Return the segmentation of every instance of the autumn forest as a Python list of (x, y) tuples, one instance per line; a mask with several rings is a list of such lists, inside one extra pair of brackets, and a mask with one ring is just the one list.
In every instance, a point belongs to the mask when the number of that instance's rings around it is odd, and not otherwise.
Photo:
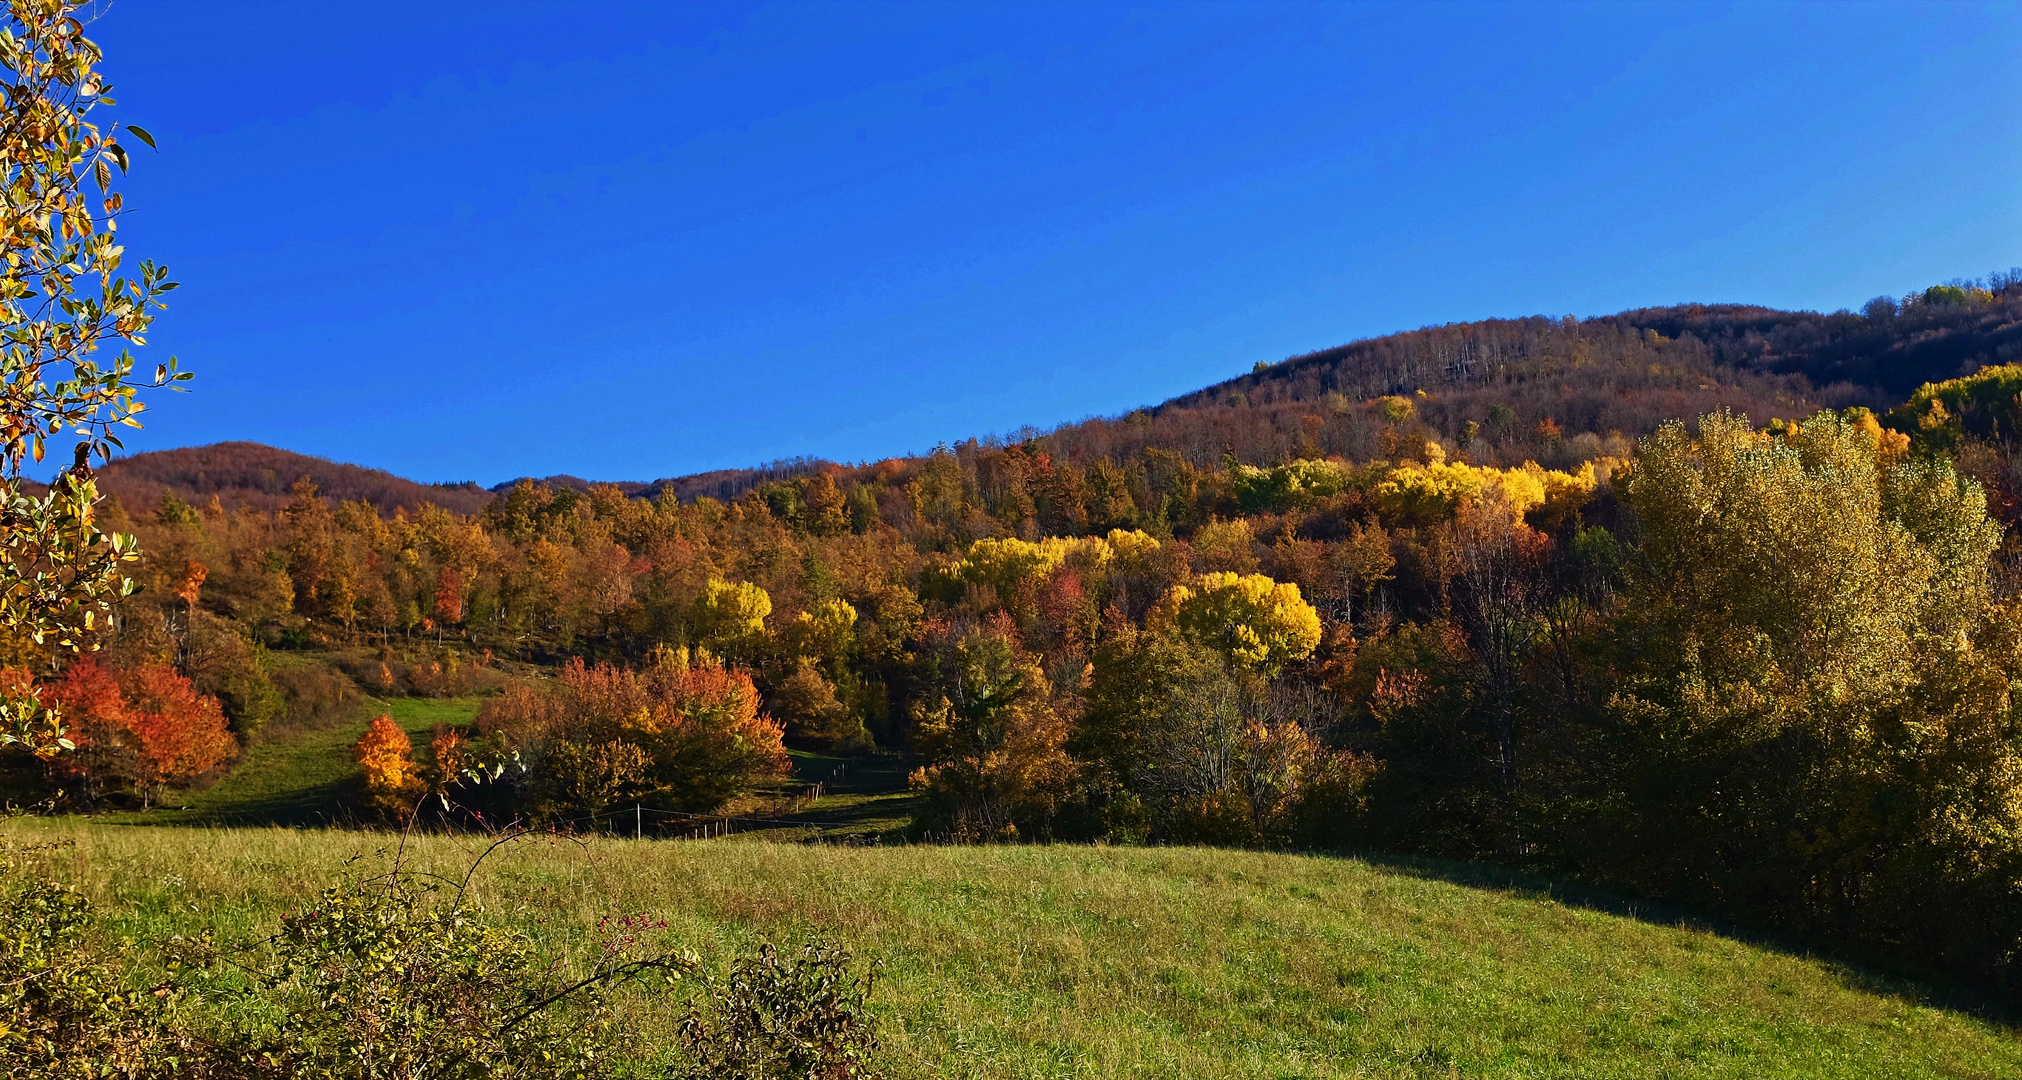
[(259, 740), (358, 707), (360, 698), (484, 696), (474, 722), (415, 739), (382, 719), (352, 749), (366, 780), (348, 798), (352, 820), (455, 830), (488, 821), (561, 822), (616, 807), (731, 813), (788, 771), (788, 749), (895, 757), (911, 775), (914, 837), (959, 843), (1071, 841), (1409, 852), (1523, 867), (1843, 941), (1979, 983), (2022, 978), (2022, 712), (2009, 689), (2022, 674), (2016, 435), (2021, 418), (2022, 280), (2002, 274), (1827, 315), (1710, 306), (1432, 327), (1296, 358), (1149, 410), (855, 466), (806, 461), (650, 484), (523, 480), (497, 489), (435, 488), (243, 444), (118, 459), (101, 471), (103, 527), (140, 538), (140, 583), (96, 653), (38, 675), (31, 645), (16, 643), (16, 678), (42, 680), (69, 720), (75, 752), (11, 764), (13, 802), (74, 811), (148, 806), (224, 774)]

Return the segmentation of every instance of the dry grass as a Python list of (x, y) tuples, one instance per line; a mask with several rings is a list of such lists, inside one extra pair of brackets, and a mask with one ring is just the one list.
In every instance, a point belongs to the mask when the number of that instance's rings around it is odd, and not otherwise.
[[(2022, 1075), (2022, 1037), (2003, 1027), (1943, 1010), (1844, 969), (1717, 935), (1341, 859), (1213, 850), (1062, 847), (839, 847), (732, 841), (664, 842), (526, 841), (489, 862), (477, 881), (486, 903), (525, 920), (549, 946), (579, 950), (599, 915), (644, 910), (672, 920), (674, 939), (718, 958), (764, 934), (786, 939), (814, 930), (888, 964), (876, 1003), (886, 1022), (892, 1071), (904, 1077), (1343, 1077), (1350, 1076), (1833, 1077)], [(381, 868), (397, 837), (340, 831), (123, 827), (72, 820), (22, 820), (0, 828), (10, 842), (76, 841), (51, 855), (54, 868), (98, 897), (113, 933), (135, 940), (207, 926), (247, 938), (270, 928), (277, 914), (342, 876), (347, 857)], [(472, 838), (424, 837), (413, 844), (415, 866), (460, 874), (480, 844)], [(669, 1010), (641, 1003), (640, 1024), (653, 1039), (666, 1029)]]

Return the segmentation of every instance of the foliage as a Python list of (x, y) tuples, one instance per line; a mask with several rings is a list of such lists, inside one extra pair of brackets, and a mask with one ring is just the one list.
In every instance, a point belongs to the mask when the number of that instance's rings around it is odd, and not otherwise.
[(761, 942), (755, 955), (740, 960), (725, 979), (711, 981), (707, 1003), (693, 1005), (678, 1030), (689, 1061), (676, 1075), (690, 1080), (873, 1080), (884, 1075), (872, 1062), (879, 1048), (875, 1020), (864, 1008), (880, 970), (875, 963), (861, 974), (852, 973), (852, 954), (840, 947), (811, 939), (793, 952), (783, 953), (772, 942)]
[(1238, 464), (1232, 469), (1231, 483), (1239, 505), (1245, 514), (1283, 510), (1312, 504), (1315, 499), (1338, 495), (1361, 485), (1355, 471), (1341, 462), (1302, 459), (1267, 469)]
[(588, 1080), (609, 1075), (618, 1041), (611, 995), (621, 984), (646, 979), (669, 981), (695, 966), (692, 957), (644, 951), (643, 936), (662, 925), (641, 916), (610, 920), (600, 927), (601, 947), (581, 977), (566, 976), (537, 954), (527, 937), (484, 918), (463, 889), (418, 885), (397, 869), (385, 877), (325, 890), (319, 900), (287, 916), (256, 967), (262, 978), (246, 992), (279, 1018), (270, 1030), (237, 1033), (234, 1050), (254, 1077), (360, 1077), (384, 1080), (523, 1078), (527, 1080)]
[(1070, 731), (1054, 688), (1031, 658), (1020, 649), (1005, 619), (950, 634), (940, 665), (937, 696), (915, 706), (913, 744), (927, 762), (913, 774), (912, 785), (926, 795), (925, 824), (952, 836), (972, 840), (1010, 840), (1044, 834), (1057, 804), (1069, 790), (1075, 765), (1063, 749)]
[(731, 583), (720, 580), (711, 580), (697, 605), (695, 621), (699, 639), (724, 651), (735, 652), (764, 638), (766, 618), (772, 613), (772, 602), (764, 589), (750, 582)]
[(1911, 436), (1921, 450), (1954, 454), (1968, 435), (1993, 440), (2014, 439), (2022, 430), (2022, 365), (2011, 363), (1984, 367), (1970, 375), (1922, 385), (1903, 404), (1889, 414), (1889, 424)]
[(217, 699), (197, 692), (189, 680), (165, 665), (150, 664), (122, 675), (89, 656), (73, 661), (47, 693), (76, 722), (76, 752), (53, 760), (50, 769), (59, 776), (81, 780), (91, 795), (122, 785), (146, 805), (169, 787), (212, 773), (240, 751)]
[[(0, 866), (0, 1078), (31, 1080), (134, 1080), (175, 1077), (227, 1080), (524, 1078), (528, 1080), (615, 1080), (655, 1056), (621, 1021), (639, 1002), (651, 1006), (700, 965), (697, 955), (652, 947), (667, 923), (644, 915), (607, 916), (595, 926), (593, 951), (578, 965), (565, 967), (475, 899), (469, 884), (490, 853), (518, 838), (503, 836), (458, 878), (419, 874), (397, 862), (388, 873), (325, 889), (317, 900), (281, 916), (279, 932), (261, 941), (228, 946), (208, 932), (147, 943), (168, 979), (134, 986), (93, 928), (93, 908), (82, 893), (41, 873), (17, 873), (16, 858), (41, 854), (34, 846), (9, 851)], [(678, 1076), (875, 1077), (876, 1026), (864, 1008), (878, 968), (854, 975), (847, 950), (811, 938), (796, 955), (783, 956), (768, 943), (690, 1005), (682, 1019)], [(229, 970), (251, 978), (217, 978)]]
[(363, 769), (369, 802), (374, 810), (387, 819), (398, 821), (406, 819), (427, 787), (412, 756), (412, 740), (388, 715), (383, 714), (374, 718), (352, 748), (352, 757)]
[(1363, 789), (1376, 766), (1367, 756), (1327, 748), (1320, 739), (1335, 718), (1324, 690), (1306, 683), (1266, 681), (1213, 650), (1165, 633), (1136, 633), (1112, 638), (1097, 654), (1086, 717), (1075, 734), (1072, 749), (1091, 764), (1105, 834), (1114, 839), (1245, 844), (1315, 842), (1359, 813)]
[(517, 684), (485, 705), (476, 723), (487, 744), (476, 753), (517, 761), (522, 768), (504, 788), (516, 809), (543, 818), (569, 810), (598, 811), (622, 801), (685, 811), (712, 811), (756, 783), (783, 775), (788, 767), (780, 724), (759, 712), (759, 695), (749, 675), (707, 660), (697, 662), (665, 650), (641, 671), (571, 661), (551, 689)]
[(1626, 646), (1616, 690), (1603, 706), (1608, 725), (1598, 781), (1607, 841), (1581, 830), (1597, 870), (1655, 891), (1748, 910), (1811, 929), (1854, 936), (1977, 976), (2014, 980), (2022, 957), (2022, 908), (2022, 724), (2008, 690), (2022, 670), (2011, 611), (1990, 601), (1984, 568), (2000, 538), (1976, 486), (1931, 461), (1889, 465), (1869, 432), (1839, 416), (1821, 413), (1781, 439), (1769, 439), (1731, 416), (1705, 416), (1697, 440), (1670, 426), (1649, 442), (1624, 493), (1644, 527), (1640, 556), (1614, 633)]
[(1318, 613), (1304, 601), (1296, 584), (1277, 582), (1261, 574), (1242, 575), (1226, 572), (1203, 575), (1192, 585), (1175, 585), (1151, 616), (1152, 627), (1172, 630), (1193, 642), (1216, 649), (1237, 663), (1272, 672), (1289, 662), (1307, 657), (1320, 642), (1321, 628)]
[(0, 1078), (7, 1080), (138, 1080), (159, 1075), (199, 1047), (196, 1040), (172, 1030), (166, 1007), (171, 988), (134, 989), (122, 985), (117, 970), (92, 938), (92, 907), (80, 891), (42, 875), (19, 872), (16, 860), (43, 854), (32, 847), (0, 853), (0, 972)]
[(1402, 465), (1391, 470), (1374, 488), (1374, 500), (1386, 519), (1403, 524), (1421, 524), (1449, 520), (1464, 507), (1479, 505), (1491, 497), (1519, 519), (1536, 510), (1552, 521), (1564, 521), (1592, 495), (1597, 485), (1593, 461), (1573, 473), (1544, 469), (1529, 461), (1519, 468), (1499, 469), (1446, 461), (1438, 444), (1427, 444), (1427, 463)]
[[(129, 350), (103, 363), (93, 355), (112, 341), (144, 346), (146, 332), (173, 284), (162, 268), (144, 261), (133, 278), (120, 274), (124, 251), (114, 237), (123, 197), (112, 190), (114, 168), (124, 173), (129, 159), (118, 126), (100, 129), (91, 112), (114, 103), (96, 66), (102, 57), (65, 0), (13, 0), (0, 42), (0, 62), (9, 83), (0, 130), (1, 246), (8, 257), (0, 275), (0, 487), (0, 660), (20, 666), (59, 653), (89, 651), (117, 602), (133, 590), (123, 571), (138, 553), (131, 537), (99, 531), (92, 458), (107, 459), (120, 444), (114, 427), (139, 427), (140, 391), (186, 380), (173, 360), (157, 366), (151, 379), (138, 377)], [(8, 697), (0, 721), (0, 748), (18, 745), (44, 757), (67, 747), (60, 717), (32, 694)], [(40, 497), (29, 491), (21, 474), (25, 462), (43, 460), (47, 439), (76, 435), (74, 461)], [(128, 125), (124, 133), (151, 146), (147, 132)]]
[(870, 737), (862, 722), (838, 697), (834, 685), (810, 662), (802, 659), (793, 674), (784, 679), (767, 699), (770, 711), (783, 722), (787, 736), (804, 743), (833, 751), (859, 750), (869, 747)]

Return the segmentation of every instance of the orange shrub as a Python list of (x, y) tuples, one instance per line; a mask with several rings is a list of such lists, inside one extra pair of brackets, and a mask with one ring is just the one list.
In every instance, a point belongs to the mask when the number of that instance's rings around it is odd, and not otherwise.
[(789, 767), (780, 724), (759, 711), (759, 694), (749, 675), (712, 662), (691, 665), (679, 654), (665, 654), (641, 671), (570, 661), (552, 687), (514, 685), (485, 705), (477, 720), (480, 733), (502, 754), (517, 754), (528, 770), (520, 808), (540, 815), (570, 809), (599, 809), (603, 803), (638, 801), (687, 810), (712, 810), (761, 781), (784, 775)]
[(405, 817), (423, 791), (423, 784), (412, 756), (412, 740), (388, 715), (382, 714), (374, 719), (353, 747), (353, 757), (363, 768), (369, 798), (375, 809), (391, 817)]
[(197, 692), (188, 679), (166, 665), (148, 665), (123, 677), (91, 656), (73, 662), (49, 689), (50, 698), (61, 705), (70, 736), (78, 750), (53, 760), (52, 769), (57, 775), (83, 781), (91, 795), (122, 783), (148, 803), (167, 787), (203, 776), (228, 762), (240, 750), (216, 698)]

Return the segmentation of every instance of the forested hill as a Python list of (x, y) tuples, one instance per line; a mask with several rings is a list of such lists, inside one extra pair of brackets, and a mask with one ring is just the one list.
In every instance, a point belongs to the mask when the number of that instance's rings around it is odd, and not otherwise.
[[(1756, 306), (1696, 304), (1644, 309), (1588, 319), (1535, 317), (1450, 324), (1368, 339), (1259, 366), (1248, 374), (1122, 416), (1069, 423), (1038, 439), (1052, 457), (1127, 465), (1151, 449), (1176, 453), (1198, 467), (1219, 466), (1228, 456), (1256, 466), (1327, 455), (1359, 461), (1394, 456), (1381, 440), (1407, 402), (1414, 423), (1479, 464), (1567, 464), (1626, 449), (1662, 422), (1728, 407), (1759, 422), (1807, 415), (1821, 407), (1865, 405), (1883, 413), (1924, 383), (1950, 379), (1990, 364), (2022, 361), (2022, 273), (2010, 272), (1977, 285), (1940, 285), (1900, 300), (1877, 298), (1858, 312), (1791, 312)], [(295, 480), (307, 476), (330, 498), (365, 500), (385, 511), (430, 502), (461, 513), (473, 513), (517, 480), (485, 490), (473, 484), (431, 485), (253, 443), (236, 442), (135, 455), (103, 470), (104, 486), (129, 506), (151, 506), (165, 489), (196, 505), (216, 496), (227, 505), (278, 508)], [(627, 496), (734, 499), (753, 489), (834, 467), (818, 459), (799, 459), (615, 486)], [(593, 481), (559, 475), (538, 482), (554, 489), (588, 490)], [(956, 447), (958, 454), (981, 447), (972, 439)]]
[(491, 493), (473, 484), (422, 484), (381, 470), (336, 462), (252, 442), (225, 442), (209, 445), (143, 453), (116, 459), (98, 472), (101, 489), (131, 508), (154, 507), (166, 490), (193, 506), (203, 506), (215, 497), (227, 508), (277, 510), (288, 503), (292, 484), (306, 477), (331, 500), (368, 502), (383, 511), (412, 510), (429, 503), (460, 513), (475, 513), (491, 500)]
[(1792, 312), (1745, 305), (1680, 305), (1585, 319), (1536, 317), (1451, 324), (1360, 341), (1259, 366), (1253, 372), (1130, 414), (1065, 426), (1052, 434), (1053, 452), (1077, 459), (1104, 457), (1120, 464), (1147, 448), (1181, 451), (1200, 466), (1230, 454), (1251, 465), (1332, 453), (1354, 460), (1387, 456), (1379, 443), (1381, 427), (1355, 406), (1390, 394), (1410, 399), (1419, 422), (1479, 462), (1553, 461), (1578, 456), (1575, 440), (1646, 435), (1665, 419), (1693, 417), (1724, 405), (1759, 422), (1805, 415), (1823, 406), (1865, 405), (1884, 413), (1924, 383), (1972, 373), (1983, 365), (2022, 361), (2022, 274), (1997, 274), (1987, 286), (1937, 286), (1899, 301), (1880, 297), (1858, 312)]

